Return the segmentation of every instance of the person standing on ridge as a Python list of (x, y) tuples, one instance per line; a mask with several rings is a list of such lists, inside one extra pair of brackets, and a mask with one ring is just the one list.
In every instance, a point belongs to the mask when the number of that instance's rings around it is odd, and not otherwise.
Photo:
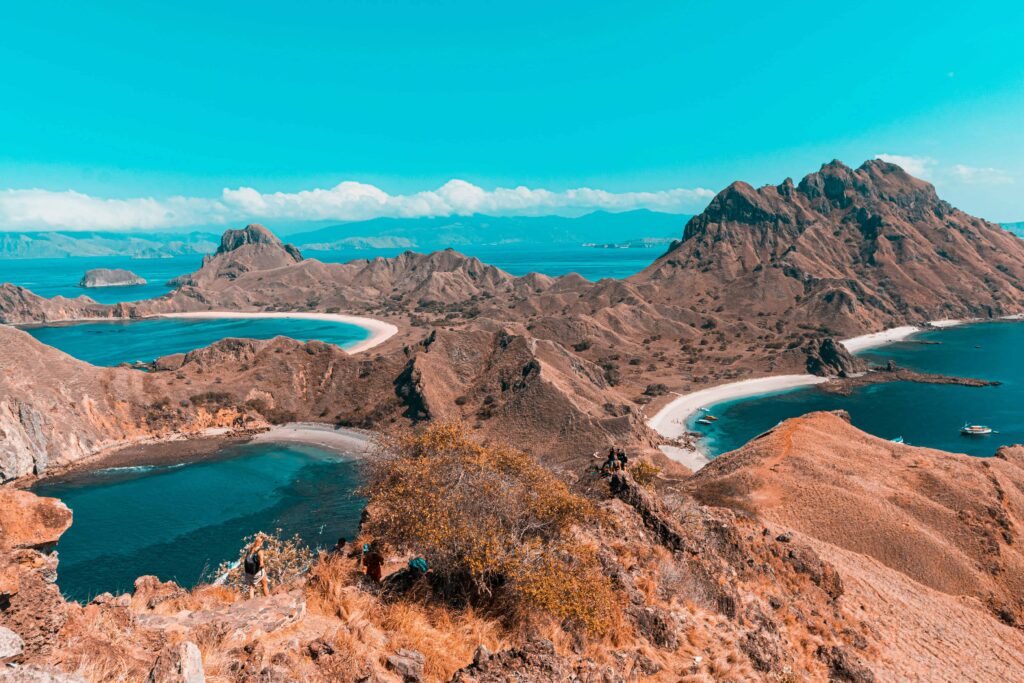
[(270, 596), (263, 548), (265, 536), (258, 533), (243, 560), (243, 570), (245, 583), (248, 587), (249, 600), (253, 598), (257, 583), (261, 584), (264, 596)]

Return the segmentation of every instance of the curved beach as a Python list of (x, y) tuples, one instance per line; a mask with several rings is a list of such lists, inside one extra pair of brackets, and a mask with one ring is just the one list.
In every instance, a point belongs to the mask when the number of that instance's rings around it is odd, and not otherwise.
[[(688, 432), (686, 422), (702, 408), (729, 401), (809, 386), (827, 382), (829, 378), (808, 374), (791, 374), (762, 377), (723, 384), (680, 395), (662, 408), (648, 420), (648, 425), (662, 436), (669, 439), (676, 439)], [(922, 329), (915, 326), (901, 326), (877, 332), (861, 335), (841, 341), (848, 351), (855, 353), (906, 339)], [(690, 448), (678, 446), (664, 445), (659, 448), (670, 458), (696, 471), (709, 462), (707, 455), (697, 447)], [(962, 321), (941, 320), (930, 323), (933, 327), (949, 327)]]
[(352, 315), (311, 312), (253, 312), (231, 311), (203, 311), (201, 312), (169, 313), (157, 314), (153, 317), (167, 318), (218, 319), (272, 318), (313, 320), (349, 324), (364, 328), (370, 332), (369, 337), (345, 349), (347, 353), (354, 354), (366, 351), (380, 345), (399, 331), (396, 325), (373, 318)]

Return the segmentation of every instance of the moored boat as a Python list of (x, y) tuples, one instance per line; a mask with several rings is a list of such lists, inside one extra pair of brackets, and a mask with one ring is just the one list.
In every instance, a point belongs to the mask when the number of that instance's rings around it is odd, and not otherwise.
[(987, 435), (993, 432), (992, 428), (984, 425), (973, 425), (966, 422), (960, 431), (962, 435), (969, 436), (974, 436)]

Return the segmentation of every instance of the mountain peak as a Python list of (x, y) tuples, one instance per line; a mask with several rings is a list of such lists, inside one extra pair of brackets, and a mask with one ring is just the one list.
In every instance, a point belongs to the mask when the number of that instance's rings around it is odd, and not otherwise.
[(289, 253), (296, 262), (303, 260), (301, 253), (293, 245), (286, 245), (266, 227), (260, 224), (248, 224), (244, 229), (229, 229), (223, 233), (219, 247), (214, 255), (217, 256), (235, 251), (246, 245), (270, 245), (280, 247)]

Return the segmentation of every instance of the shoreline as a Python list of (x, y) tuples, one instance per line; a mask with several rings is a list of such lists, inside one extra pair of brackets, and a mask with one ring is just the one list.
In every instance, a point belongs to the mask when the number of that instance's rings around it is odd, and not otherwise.
[(369, 332), (369, 336), (344, 349), (348, 354), (355, 354), (369, 350), (387, 341), (399, 331), (396, 325), (378, 319), (355, 315), (309, 312), (255, 312), (233, 311), (203, 311), (199, 312), (161, 313), (152, 315), (157, 318), (198, 319), (253, 319), (268, 318), (312, 320), (348, 324), (363, 328)]
[(309, 312), (289, 312), (199, 311), (189, 312), (155, 313), (138, 317), (94, 317), (72, 318), (49, 321), (38, 321), (9, 324), (18, 328), (46, 327), (67, 324), (98, 322), (119, 323), (165, 318), (180, 319), (253, 319), (268, 318), (312, 320), (346, 324), (356, 326), (368, 331), (370, 336), (347, 347), (339, 347), (351, 355), (364, 352), (380, 345), (398, 333), (399, 329), (396, 325), (379, 319), (356, 315)]
[(278, 425), (259, 431), (233, 431), (222, 428), (213, 428), (192, 434), (177, 434), (164, 438), (150, 438), (112, 446), (72, 463), (48, 470), (42, 474), (18, 478), (18, 488), (30, 487), (42, 481), (58, 480), (70, 475), (129, 467), (163, 467), (195, 464), (215, 460), (228, 448), (253, 443), (293, 443), (319, 447), (353, 459), (364, 457), (372, 447), (372, 433), (320, 423), (297, 422)]
[[(761, 377), (723, 384), (680, 395), (660, 409), (646, 424), (663, 437), (675, 440), (689, 432), (686, 422), (695, 414), (707, 407), (738, 399), (781, 392), (827, 382), (828, 378), (807, 374), (792, 374)], [(686, 466), (695, 472), (710, 462), (707, 452), (698, 445), (691, 447), (674, 444), (658, 446), (667, 457)]]
[[(722, 384), (680, 395), (661, 408), (656, 414), (647, 420), (647, 424), (661, 436), (676, 443), (659, 445), (659, 449), (669, 458), (696, 472), (711, 461), (707, 451), (702, 446), (699, 439), (690, 446), (679, 445), (678, 439), (688, 432), (687, 422), (702, 409), (729, 401), (782, 392), (829, 382), (830, 378), (806, 374), (791, 375), (774, 375)], [(930, 321), (923, 327), (904, 325), (839, 341), (849, 352), (856, 353), (905, 340), (915, 334), (930, 329), (943, 329), (976, 322), (986, 322), (980, 319), (941, 319)], [(1023, 315), (1004, 316), (998, 320), (1024, 320)]]

